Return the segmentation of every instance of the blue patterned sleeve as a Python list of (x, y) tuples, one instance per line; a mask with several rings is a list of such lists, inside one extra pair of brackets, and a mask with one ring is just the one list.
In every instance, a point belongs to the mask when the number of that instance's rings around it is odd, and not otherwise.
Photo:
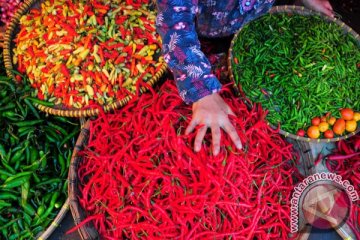
[(165, 60), (173, 74), (181, 97), (187, 103), (192, 103), (212, 93), (220, 90), (221, 85), (217, 78), (211, 72), (211, 66), (208, 60), (200, 49), (200, 43), (195, 28), (194, 18), (198, 9), (197, 0), (157, 0), (158, 13), (156, 22), (157, 32), (161, 35), (163, 43), (162, 51)]

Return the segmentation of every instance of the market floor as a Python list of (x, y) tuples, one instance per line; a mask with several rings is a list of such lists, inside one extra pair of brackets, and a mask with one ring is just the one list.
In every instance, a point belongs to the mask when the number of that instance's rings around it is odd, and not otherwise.
[[(360, 33), (360, 0), (342, 0), (344, 1), (336, 0), (330, 0), (335, 12), (341, 16), (341, 20), (354, 29), (358, 33)], [(54, 233), (50, 236), (49, 240), (77, 240), (82, 238), (79, 235), (76, 231), (70, 234), (65, 234), (67, 230), (68, 230), (74, 226), (74, 225), (70, 210), (68, 212), (59, 226)], [(335, 231), (331, 231), (312, 228), (311, 234), (308, 239), (311, 240), (336, 240), (341, 238)], [(298, 1), (279, 0), (277, 4), (282, 4), (297, 3)]]

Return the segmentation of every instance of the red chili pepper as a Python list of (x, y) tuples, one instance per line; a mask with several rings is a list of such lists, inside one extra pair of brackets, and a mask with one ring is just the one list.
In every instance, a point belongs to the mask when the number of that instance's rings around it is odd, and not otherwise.
[(64, 75), (66, 77), (70, 77), (70, 73), (66, 66), (63, 64), (61, 64), (61, 71)]
[(92, 1), (92, 3), (91, 3), (94, 8), (94, 9), (99, 10), (99, 9), (106, 10), (106, 11), (110, 9), (110, 6), (106, 5), (103, 5), (99, 3), (96, 1)]
[[(294, 166), (284, 164), (284, 159), (292, 157), (290, 146), (262, 120), (262, 110), (249, 112), (242, 102), (224, 92), (224, 96), (236, 113), (244, 118), (233, 118), (234, 124), (240, 132), (256, 125), (244, 138), (247, 145), (247, 152), (235, 151), (231, 140), (225, 135), (224, 143), (230, 148), (223, 148), (217, 157), (209, 156), (209, 136), (205, 136), (204, 148), (198, 153), (193, 152), (191, 144), (194, 140), (196, 132), (183, 137), (183, 132), (191, 118), (191, 106), (183, 104), (173, 81), (168, 81), (163, 84), (158, 93), (154, 91), (143, 94), (138, 98), (134, 99), (120, 111), (107, 115), (101, 114), (98, 118), (91, 121), (89, 142), (82, 154), (87, 159), (80, 164), (78, 173), (81, 183), (79, 187), (82, 192), (80, 203), (90, 216), (101, 213), (105, 220), (97, 217), (94, 223), (101, 236), (106, 239), (126, 237), (130, 238), (144, 236), (151, 238), (163, 237), (188, 239), (217, 237), (222, 238), (227, 236), (237, 237), (241, 234), (253, 239), (267, 236), (271, 239), (287, 238), (289, 219), (289, 202), (293, 185), (292, 179), (287, 177), (291, 171), (297, 171)], [(139, 88), (145, 85), (139, 81)], [(253, 182), (260, 188), (255, 188)]]
[(355, 157), (356, 156), (360, 155), (360, 152), (356, 152), (351, 154), (345, 155), (331, 155), (327, 157), (329, 161), (330, 159), (330, 161), (333, 160), (343, 160)]
[(323, 154), (319, 153), (314, 163), (315, 167), (316, 166), (321, 162), (323, 158)]

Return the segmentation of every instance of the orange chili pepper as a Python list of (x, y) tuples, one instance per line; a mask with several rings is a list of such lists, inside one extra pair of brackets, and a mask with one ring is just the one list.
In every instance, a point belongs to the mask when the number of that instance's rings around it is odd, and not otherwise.
[(132, 59), (131, 63), (131, 67), (130, 72), (131, 76), (134, 76), (135, 75), (134, 71), (135, 73), (135, 59)]

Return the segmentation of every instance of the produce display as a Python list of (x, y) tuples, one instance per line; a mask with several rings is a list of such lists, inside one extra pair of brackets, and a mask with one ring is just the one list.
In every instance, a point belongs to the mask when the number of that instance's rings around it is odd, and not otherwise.
[[(342, 179), (347, 180), (354, 186), (354, 190), (358, 193), (360, 193), (360, 135), (358, 134), (346, 140), (342, 140), (337, 143), (337, 147), (335, 151), (323, 159), (329, 171), (334, 172), (342, 176)], [(359, 200), (352, 203), (352, 208), (350, 212), (350, 217), (347, 223), (352, 229), (356, 235), (356, 239), (360, 239), (360, 204)]]
[[(273, 126), (280, 125), (281, 130), (309, 138), (333, 138), (357, 131), (360, 118), (360, 43), (350, 34), (346, 34), (335, 22), (327, 22), (321, 16), (278, 13), (268, 14), (245, 25), (235, 37), (230, 54), (230, 62), (235, 82), (253, 105), (251, 109), (243, 97), (235, 96), (226, 85), (220, 93), (237, 117), (229, 116), (243, 143), (243, 150), (237, 150), (228, 134), (222, 133), (220, 154), (212, 156), (212, 137), (210, 131), (206, 133), (200, 153), (195, 153), (193, 149), (196, 133), (183, 134), (192, 117), (192, 107), (183, 103), (173, 80), (168, 80), (161, 86), (130, 100), (126, 106), (109, 115), (101, 111), (99, 116), (89, 120), (88, 138), (84, 146), (79, 146), (76, 166), (79, 194), (76, 199), (86, 216), (71, 232), (92, 223), (102, 239), (288, 239), (295, 236), (290, 234), (290, 201), (295, 185), (303, 179), (297, 168), (299, 156)], [(35, 104), (61, 109), (78, 110), (108, 106), (129, 95), (138, 95), (139, 91), (165, 64), (161, 54), (161, 40), (155, 29), (156, 13), (148, 0), (42, 0), (33, 4), (28, 12), (21, 17), (12, 44), (12, 60), (16, 81), (5, 76), (2, 57), (0, 57), (0, 240), (36, 239), (49, 227), (67, 198), (68, 188), (67, 177), (74, 146), (80, 130), (79, 120), (50, 115), (37, 111)], [(335, 172), (347, 180), (360, 192), (360, 134), (338, 142), (336, 151), (325, 157), (319, 155), (314, 164), (322, 161), (329, 171)], [(0, 0), (1, 21), (6, 26), (23, 0), (8, 1)], [(358, 202), (353, 203), (347, 223), (359, 239), (360, 219), (360, 207)], [(224, 63), (214, 72), (219, 79), (224, 75)]]
[(292, 164), (296, 157), (292, 151), (292, 146), (284, 141), (264, 120), (264, 113), (260, 107), (249, 111), (244, 103), (240, 101), (227, 90), (223, 95), (230, 106), (239, 117), (232, 120), (243, 142), (244, 150), (237, 151), (228, 135), (223, 135), (223, 146), (218, 156), (214, 157), (211, 153), (210, 139), (212, 134), (206, 134), (202, 149), (198, 154), (194, 152), (192, 146), (196, 133), (184, 135), (184, 131), (191, 118), (191, 106), (185, 105), (179, 96), (174, 81), (167, 81), (161, 87), (158, 93), (145, 93), (136, 101), (132, 101), (120, 111), (114, 114), (101, 115), (90, 123), (88, 142), (78, 156), (83, 159), (78, 165), (78, 188), (80, 189), (79, 202), (88, 215), (79, 226), (91, 220), (102, 238), (107, 239), (161, 238), (200, 239), (237, 239), (243, 236), (253, 239), (288, 239), (290, 215), (290, 196), (296, 180), (301, 178), (297, 170)]
[[(314, 15), (305, 16), (296, 14), (276, 13), (267, 14), (260, 18), (245, 25), (233, 41), (231, 60), (232, 71), (235, 82), (239, 85), (246, 96), (253, 102), (261, 103), (264, 109), (268, 110), (267, 120), (276, 127), (279, 122), (282, 130), (295, 134), (298, 129), (307, 129), (310, 125), (311, 119), (318, 116), (323, 116), (329, 112), (336, 118), (340, 118), (339, 109), (350, 108), (354, 111), (360, 111), (360, 62), (360, 50), (358, 41), (350, 34), (344, 34), (343, 29), (334, 22), (327, 22), (322, 17)], [(333, 134), (340, 137), (345, 131)]]
[(360, 119), (360, 112), (355, 112), (349, 108), (341, 108), (340, 111), (340, 118), (337, 118), (331, 115), (331, 113), (329, 112), (323, 116), (316, 116), (311, 119), (311, 124), (306, 130), (302, 129), (299, 129), (296, 134), (299, 136), (306, 136), (310, 138), (316, 139), (320, 137), (329, 139), (334, 138), (335, 135), (340, 136), (346, 133), (354, 133), (357, 129), (357, 123)]
[(20, 19), (20, 29), (14, 41), (16, 46), (13, 50), (13, 62), (20, 74), (28, 76), (29, 83), (33, 89), (32, 96), (47, 102), (46, 106), (55, 106), (66, 109), (79, 109), (86, 106), (99, 105), (108, 105), (130, 94), (134, 94), (140, 84), (149, 80), (163, 66), (163, 60), (160, 56), (160, 38), (155, 30), (155, 14), (147, 9), (141, 4), (126, 5), (125, 2), (98, 0), (85, 1), (47, 0), (42, 3), (40, 8), (33, 8)]
[(72, 120), (61, 117), (47, 116), (37, 111), (32, 104), (31, 98), (28, 98), (29, 88), (18, 86), (6, 76), (2, 68), (0, 79), (0, 195), (0, 239), (34, 239), (40, 233), (46, 230), (57, 214), (67, 198), (67, 174), (75, 140), (80, 129), (79, 124)]

